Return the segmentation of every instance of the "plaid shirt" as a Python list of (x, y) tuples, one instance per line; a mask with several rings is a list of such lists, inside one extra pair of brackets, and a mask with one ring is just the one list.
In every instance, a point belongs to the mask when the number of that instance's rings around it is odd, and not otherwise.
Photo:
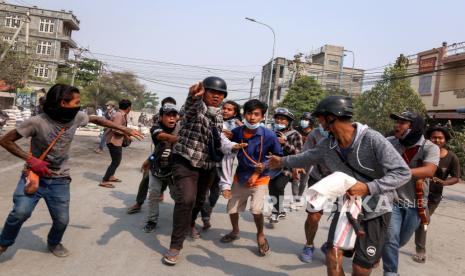
[(181, 123), (181, 127), (178, 138), (178, 141), (175, 146), (175, 152), (190, 161), (190, 162), (193, 167), (205, 169), (213, 169), (217, 163), (211, 160), (208, 148), (209, 137), (211, 136), (210, 126), (216, 126), (221, 134), (223, 126), (223, 119), (219, 112), (216, 116), (208, 114), (206, 106), (201, 97), (194, 97), (189, 94), (184, 106), (184, 111)]
[[(295, 155), (301, 152), (303, 144), (302, 136), (301, 135), (298, 131), (291, 128), (285, 132), (278, 133), (278, 137), (280, 136), (284, 136), (286, 137), (286, 141), (284, 145), (282, 145), (284, 156), (291, 155)], [(291, 169), (286, 168), (282, 170), (284, 171), (282, 172), (290, 176), (292, 173)]]

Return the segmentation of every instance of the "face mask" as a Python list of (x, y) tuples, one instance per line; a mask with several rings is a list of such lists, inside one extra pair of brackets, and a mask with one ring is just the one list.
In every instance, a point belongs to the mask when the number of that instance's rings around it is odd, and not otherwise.
[(259, 123), (253, 124), (249, 123), (245, 118), (243, 122), (245, 126), (249, 129), (254, 130), (261, 126), (261, 123)]
[(318, 128), (319, 128), (320, 134), (324, 137), (329, 137), (329, 132), (325, 130), (324, 129), (321, 125), (321, 123)]
[(301, 120), (300, 123), (300, 125), (303, 129), (304, 127), (304, 129), (309, 127), (309, 121), (305, 120)]
[(220, 110), (220, 108), (218, 107), (214, 107), (211, 106), (207, 107), (207, 112), (212, 115), (216, 115), (219, 114)]
[(274, 123), (273, 128), (275, 131), (279, 131), (285, 129), (286, 127), (286, 125), (282, 124), (275, 124)]
[(46, 103), (44, 106), (44, 113), (45, 113), (52, 119), (57, 122), (65, 124), (71, 122), (75, 118), (81, 107), (80, 106), (72, 108), (59, 107), (55, 108), (50, 108)]

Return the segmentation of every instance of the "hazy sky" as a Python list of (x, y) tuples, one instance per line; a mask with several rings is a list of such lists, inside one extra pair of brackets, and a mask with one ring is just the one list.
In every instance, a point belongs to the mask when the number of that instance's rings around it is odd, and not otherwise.
[[(276, 31), (276, 55), (291, 58), (298, 52), (308, 53), (311, 49), (327, 44), (340, 45), (355, 52), (357, 68), (369, 69), (390, 63), (401, 53), (410, 54), (440, 46), (443, 40), (451, 43), (465, 41), (465, 1), (400, 1), (396, 0), (382, 1), (321, 1), (233, 0), (227, 1), (213, 0), (179, 1), (134, 0), (130, 1), (104, 0), (37, 0), (11, 1), (14, 5), (23, 2), (43, 8), (72, 10), (81, 22), (81, 29), (72, 36), (82, 46), (88, 46), (92, 52), (183, 64), (200, 65), (208, 67), (251, 72), (241, 72), (206, 70), (200, 68), (158, 64), (146, 61), (122, 60), (110, 57), (102, 57), (112, 70), (123, 69), (133, 69), (144, 78), (163, 82), (169, 86), (151, 83), (150, 88), (162, 97), (171, 95), (182, 101), (186, 93), (185, 89), (172, 86), (186, 86), (198, 79), (214, 74), (225, 77), (233, 90), (230, 94), (231, 99), (248, 97), (247, 90), (250, 86), (248, 79), (261, 70), (260, 66), (269, 61), (272, 47), (272, 33), (263, 26), (244, 20), (246, 15), (271, 25)], [(255, 94), (258, 90), (260, 80), (255, 80)], [(345, 66), (351, 66), (351, 60), (346, 60)]]

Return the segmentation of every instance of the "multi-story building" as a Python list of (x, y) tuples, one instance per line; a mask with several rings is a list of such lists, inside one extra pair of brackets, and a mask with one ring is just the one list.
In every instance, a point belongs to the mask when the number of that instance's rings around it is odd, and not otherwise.
[[(299, 76), (310, 76), (316, 79), (322, 86), (325, 90), (344, 90), (349, 93), (354, 95), (362, 93), (362, 82), (365, 70), (353, 68), (354, 57), (353, 52), (345, 50), (342, 46), (325, 45), (315, 51), (304, 57), (303, 54), (296, 55), (293, 60), (279, 57), (274, 60), (273, 67), (274, 67), (271, 82), (272, 91), (270, 97), (270, 106), (274, 106), (283, 99), (287, 90)], [(269, 91), (271, 62), (262, 67), (262, 75), (259, 98), (263, 101), (267, 101)], [(352, 57), (352, 59), (349, 63), (350, 67), (345, 66), (346, 61), (345, 56)]]
[(32, 55), (34, 62), (34, 69), (27, 81), (28, 86), (37, 89), (45, 88), (56, 80), (60, 67), (67, 66), (70, 50), (77, 47), (76, 43), (72, 38), (72, 32), (79, 30), (79, 26), (80, 22), (72, 12), (63, 10), (59, 11), (41, 9), (36, 6), (30, 7), (16, 5), (0, 2), (0, 38), (4, 41), (11, 41), (16, 31), (22, 26), (18, 36), (15, 40), (11, 50), (22, 51), (26, 51)]
[(436, 119), (465, 119), (465, 114), (457, 112), (457, 109), (465, 108), (465, 42), (455, 43), (449, 46), (445, 41), (442, 46), (421, 52), (415, 55), (409, 56), (408, 74), (412, 75), (411, 81), (411, 85), (414, 90), (418, 92), (427, 109), (429, 116)]

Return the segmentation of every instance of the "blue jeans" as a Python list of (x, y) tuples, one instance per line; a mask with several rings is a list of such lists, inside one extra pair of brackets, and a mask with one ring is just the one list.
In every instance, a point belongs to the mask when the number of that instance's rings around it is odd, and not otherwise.
[(22, 175), (13, 196), (13, 209), (7, 217), (4, 227), (0, 236), (0, 245), (6, 247), (13, 245), (20, 230), (23, 224), (31, 215), (39, 200), (43, 198), (46, 203), (53, 222), (47, 241), (49, 245), (54, 246), (59, 244), (67, 227), (69, 220), (70, 186), (71, 178), (41, 178), (38, 191), (33, 195), (27, 195), (24, 193), (25, 179)]
[(407, 243), (415, 232), (419, 225), (420, 221), (417, 208), (408, 208), (400, 207), (395, 204), (394, 203), (390, 223), (388, 230), (386, 239), (382, 254), (384, 275), (397, 275), (398, 269), (399, 249)]

